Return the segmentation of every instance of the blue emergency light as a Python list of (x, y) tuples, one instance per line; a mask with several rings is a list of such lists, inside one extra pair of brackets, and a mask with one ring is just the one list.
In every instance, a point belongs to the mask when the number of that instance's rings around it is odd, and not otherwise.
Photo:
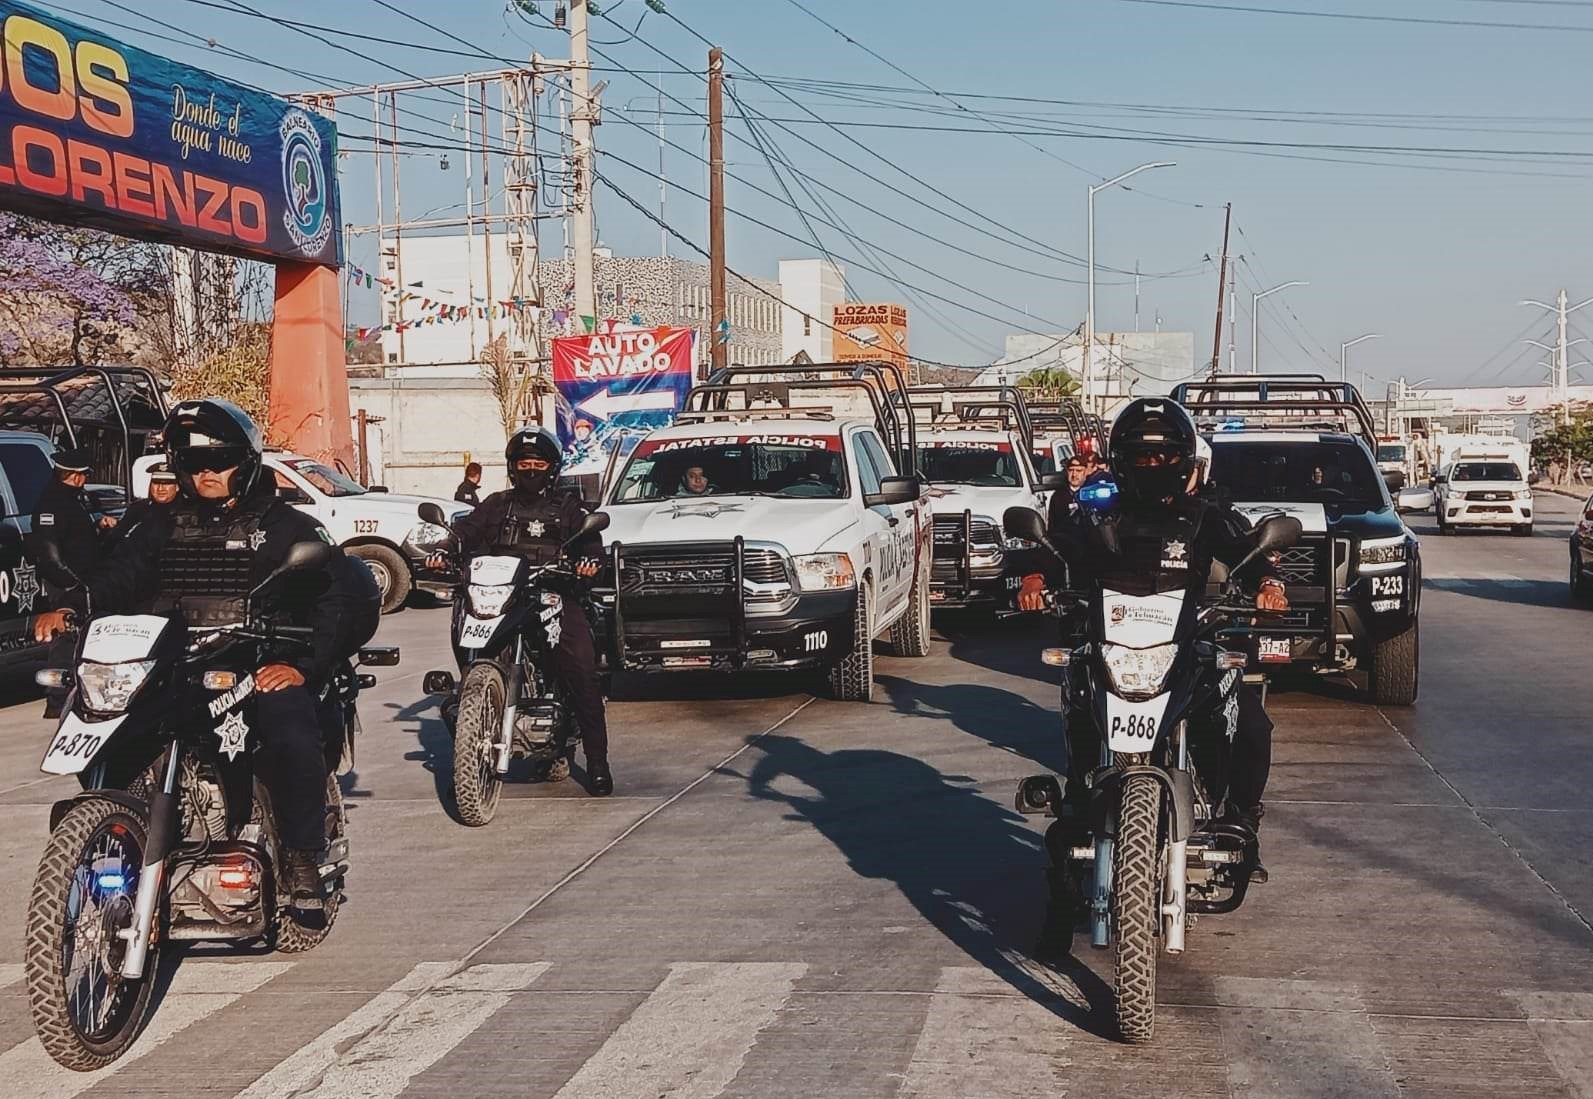
[(1118, 488), (1113, 480), (1101, 480), (1081, 486), (1076, 494), (1076, 498), (1081, 506), (1098, 511), (1108, 510), (1114, 506), (1118, 496)]

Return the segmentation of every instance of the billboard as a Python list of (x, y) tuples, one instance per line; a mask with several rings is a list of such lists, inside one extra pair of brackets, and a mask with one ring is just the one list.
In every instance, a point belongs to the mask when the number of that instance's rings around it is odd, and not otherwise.
[(907, 368), (907, 312), (905, 307), (893, 304), (841, 303), (834, 307), (832, 324), (834, 329), (833, 354), (835, 361), (885, 360), (895, 362), (906, 374)]
[(0, 0), (4, 44), (0, 75), (0, 208), (137, 237), (257, 258), (336, 265), (342, 260), (334, 124), (323, 116), (266, 93), (132, 47), (62, 17), (12, 0)]
[(627, 437), (635, 437), (672, 422), (693, 383), (694, 331), (670, 326), (647, 328), (614, 326), (611, 331), (552, 339), (553, 380), (556, 392), (558, 437), (565, 450), (565, 475), (603, 473), (611, 451)]

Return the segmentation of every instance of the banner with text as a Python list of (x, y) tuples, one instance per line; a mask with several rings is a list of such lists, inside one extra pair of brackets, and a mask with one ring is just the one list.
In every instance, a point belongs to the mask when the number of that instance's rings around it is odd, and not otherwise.
[(877, 360), (894, 362), (906, 373), (908, 352), (907, 311), (904, 306), (886, 303), (839, 303), (833, 309), (833, 358), (838, 362)]
[(108, 35), (14, 0), (0, 0), (4, 43), (0, 90), (0, 207), (72, 225), (91, 226), (126, 235), (253, 257), (336, 265), (342, 260), (336, 166), (337, 129), (329, 119), (282, 99), (118, 42)]
[(694, 356), (694, 332), (690, 329), (663, 326), (655, 328), (623, 328), (591, 335), (555, 338), (552, 342), (553, 379), (556, 393), (558, 435), (565, 450), (565, 474), (603, 473), (611, 450), (626, 436), (636, 436), (673, 422), (691, 387)]

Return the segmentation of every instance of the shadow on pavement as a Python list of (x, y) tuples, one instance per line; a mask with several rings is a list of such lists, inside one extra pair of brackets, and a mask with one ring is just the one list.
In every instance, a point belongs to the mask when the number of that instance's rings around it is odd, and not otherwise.
[(618, 674), (614, 677), (609, 695), (610, 702), (693, 701), (776, 699), (817, 691), (821, 683), (817, 674), (753, 672), (726, 673), (706, 672), (669, 672), (652, 674), (631, 672)]
[(1437, 590), (1489, 601), (1536, 607), (1565, 607), (1574, 605), (1569, 596), (1568, 584), (1563, 580), (1497, 580), (1485, 578), (1440, 579), (1426, 578), (1424, 584)]
[(996, 619), (990, 611), (942, 611), (935, 619), (936, 634), (949, 646), (949, 655), (954, 659), (1002, 674), (1044, 682), (1057, 682), (1056, 675), (1040, 661), (1040, 649), (1055, 642), (1058, 631), (1056, 620), (1049, 615), (1035, 614)]
[[(752, 796), (789, 805), (795, 819), (808, 822), (844, 855), (859, 876), (892, 882), (930, 924), (964, 952), (1028, 998), (1077, 1027), (1105, 1038), (1113, 1033), (1111, 990), (1080, 962), (1070, 959), (1056, 970), (1084, 994), (1088, 1007), (1075, 1003), (1045, 979), (1026, 955), (1037, 935), (1044, 905), (1044, 846), (1019, 815), (980, 794), (967, 776), (947, 776), (919, 759), (883, 750), (860, 749), (826, 752), (792, 736), (769, 735), (756, 742), (763, 755), (746, 778)], [(786, 793), (774, 785), (784, 775), (817, 792), (815, 796)]]
[[(1067, 752), (1058, 708), (1043, 707), (1013, 692), (980, 684), (934, 684), (880, 674), (875, 681), (886, 689), (896, 712), (910, 716), (951, 721), (958, 729), (999, 748), (1021, 755), (1041, 767), (1061, 774), (1066, 772)], [(1057, 687), (1059, 708), (1061, 690)]]
[(455, 823), (464, 823), (458, 818), (453, 793), (453, 738), (439, 711), (441, 696), (427, 695), (406, 705), (387, 703), (394, 721), (415, 721), (414, 734), (419, 748), (404, 755), (405, 761), (418, 762), (432, 776), (438, 801)]

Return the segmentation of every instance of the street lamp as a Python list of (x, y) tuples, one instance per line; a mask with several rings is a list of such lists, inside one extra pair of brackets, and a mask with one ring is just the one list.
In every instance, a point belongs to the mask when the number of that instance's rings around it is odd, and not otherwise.
[(1365, 341), (1380, 338), (1380, 334), (1371, 333), (1363, 335), (1348, 341), (1341, 343), (1340, 364), (1341, 382), (1347, 382), (1347, 364), (1346, 355), (1347, 349)]
[(1261, 292), (1252, 294), (1252, 368), (1250, 374), (1258, 374), (1258, 305), (1261, 300), (1273, 294), (1288, 288), (1309, 285), (1306, 281), (1290, 281)]
[(1176, 166), (1174, 162), (1156, 162), (1143, 164), (1102, 183), (1090, 186), (1088, 190), (1088, 298), (1085, 322), (1085, 340), (1083, 352), (1083, 392), (1085, 409), (1094, 411), (1093, 399), (1092, 364), (1094, 336), (1095, 282), (1095, 225), (1094, 202), (1097, 193), (1118, 184), (1143, 171)]

